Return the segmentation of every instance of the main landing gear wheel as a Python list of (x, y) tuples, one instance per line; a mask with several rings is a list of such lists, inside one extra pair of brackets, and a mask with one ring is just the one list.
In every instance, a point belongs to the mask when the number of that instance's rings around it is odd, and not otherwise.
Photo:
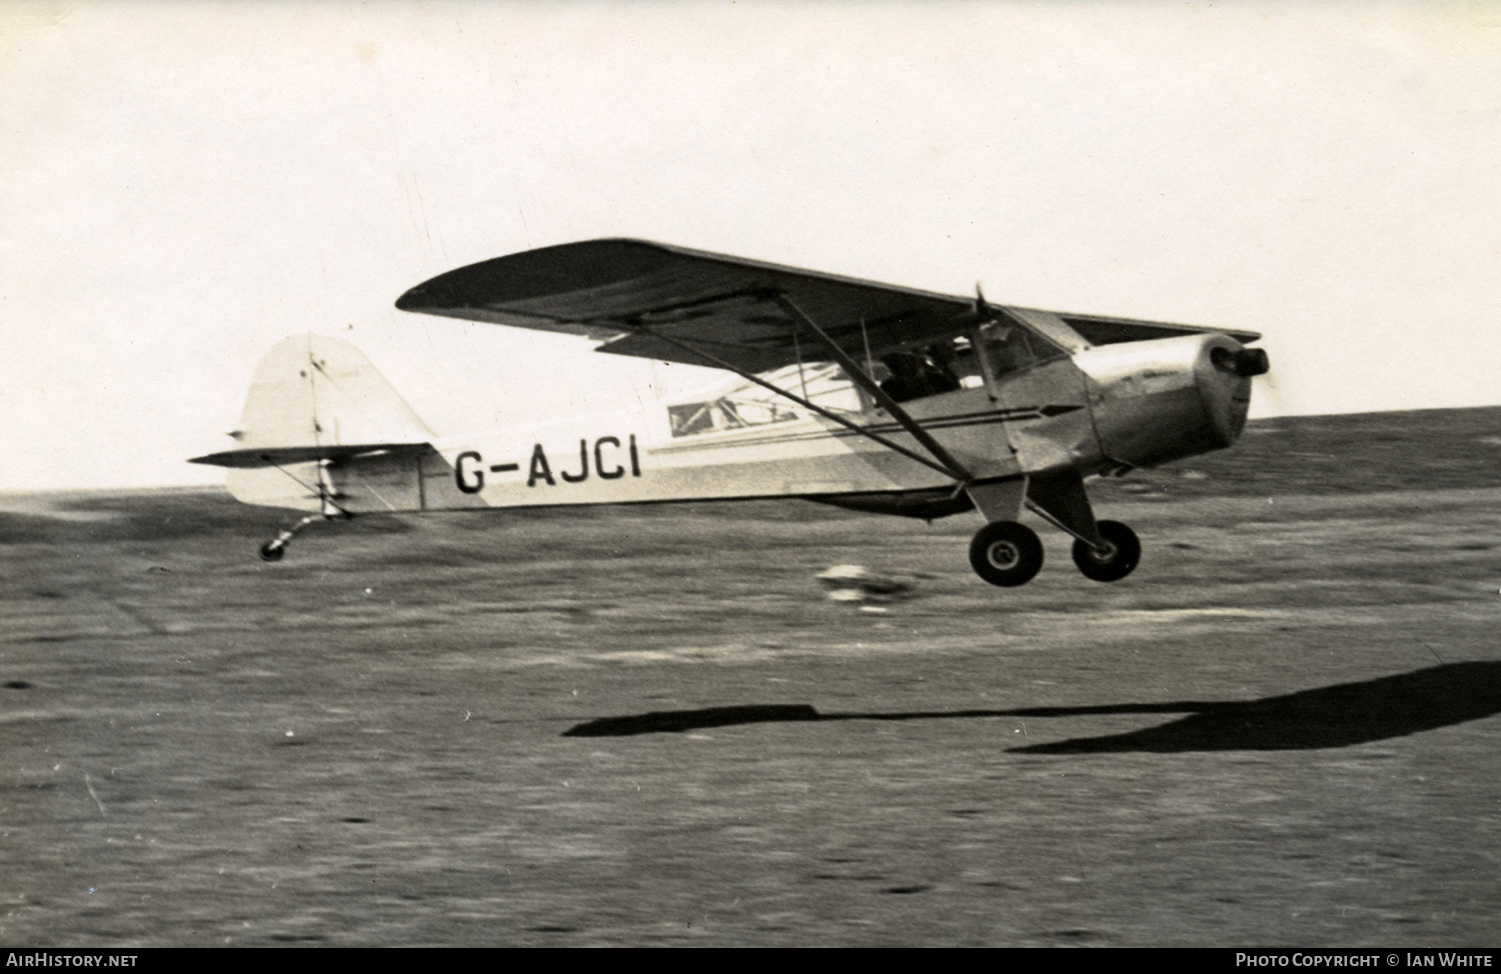
[(1098, 529), (1108, 548), (1102, 553), (1081, 540), (1076, 540), (1072, 550), (1073, 558), (1080, 571), (1088, 578), (1102, 582), (1112, 582), (1128, 576), (1139, 563), (1141, 548), (1138, 538), (1129, 527), (1119, 522), (1104, 520), (1098, 522)]
[(278, 561), (282, 559), (285, 553), (285, 546), (283, 542), (276, 540), (265, 542), (260, 548), (259, 551), (261, 559), (270, 562)]
[(1043, 549), (1037, 534), (1028, 527), (1013, 521), (998, 521), (987, 524), (976, 533), (970, 547), (970, 558), (973, 568), (980, 577), (993, 585), (1011, 587), (1024, 584), (1037, 574), (1043, 564)]

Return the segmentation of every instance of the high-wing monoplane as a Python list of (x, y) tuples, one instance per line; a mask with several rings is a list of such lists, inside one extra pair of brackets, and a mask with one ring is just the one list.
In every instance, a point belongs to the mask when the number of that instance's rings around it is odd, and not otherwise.
[(983, 296), (950, 296), (635, 240), (606, 239), (541, 248), (462, 267), (411, 288), (395, 305), (407, 311), (587, 337), (603, 352), (721, 369), (728, 383), (711, 394), (637, 411), (461, 436), (435, 435), (357, 349), (344, 341), (308, 335), (279, 342), (258, 365), (233, 448), (192, 461), (229, 467), (228, 488), (241, 501), (309, 512), (301, 521), (261, 547), (262, 558), (278, 560), (295, 533), (316, 520), (367, 513), (754, 498), (800, 498), (864, 511), (933, 519), (976, 509), (986, 522), (973, 537), (969, 556), (976, 573), (995, 586), (1023, 585), (1041, 569), (1044, 551), (1036, 532), (1018, 521), (1024, 507), (1073, 538), (1073, 561), (1092, 580), (1117, 581), (1135, 569), (1142, 549), (1130, 527), (1094, 516), (1084, 482), (1230, 446), (1243, 430), (1253, 377), (1269, 370), (1256, 333), (990, 304)]

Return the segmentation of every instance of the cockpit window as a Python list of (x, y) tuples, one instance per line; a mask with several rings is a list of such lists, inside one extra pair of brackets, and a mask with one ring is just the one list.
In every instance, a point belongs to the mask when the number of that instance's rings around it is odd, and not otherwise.
[(881, 357), (876, 374), (882, 389), (899, 403), (961, 389), (979, 388), (984, 385), (985, 363), (997, 379), (1068, 354), (1045, 338), (1018, 324), (1005, 322), (987, 322), (976, 330), (974, 337), (960, 336), (922, 346), (894, 351)]
[(1016, 324), (1005, 322), (987, 322), (978, 329), (980, 352), (989, 363), (993, 374), (996, 378), (1031, 367), (1042, 362), (1063, 356), (1065, 352), (1031, 331)]
[(880, 381), (880, 388), (896, 401), (901, 402), (958, 390), (964, 386), (954, 368), (958, 353), (950, 341), (928, 345), (920, 351), (899, 350), (883, 355), (880, 360), (888, 375)]
[[(1042, 336), (1016, 323), (988, 322), (968, 334), (888, 352), (866, 366), (883, 391), (899, 403), (985, 385), (986, 368), (997, 379), (1068, 354)], [(810, 412), (757, 384), (742, 380), (667, 406), (673, 438), (770, 426), (806, 418)], [(864, 390), (858, 390), (841, 368), (833, 363), (805, 363), (765, 373), (762, 378), (780, 388), (786, 388), (823, 409), (851, 416), (877, 404)]]

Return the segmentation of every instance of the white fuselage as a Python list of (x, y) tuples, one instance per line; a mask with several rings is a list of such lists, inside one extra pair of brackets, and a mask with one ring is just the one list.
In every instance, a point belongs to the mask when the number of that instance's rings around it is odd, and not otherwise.
[[(770, 497), (892, 496), (954, 487), (953, 477), (890, 448), (889, 442), (926, 457), (926, 450), (890, 415), (862, 394), (840, 415), (887, 444), (804, 409), (762, 409), (767, 421), (673, 431), (666, 407), (579, 417), (538, 426), (516, 427), (328, 460), (230, 472), (229, 489), (246, 502), (328, 512), (327, 501), (347, 513), (604, 504)], [(1227, 335), (1211, 333), (1079, 349), (1000, 376), (990, 367), (965, 388), (906, 401), (902, 407), (979, 482), (1072, 469), (1084, 475), (1153, 465), (1227, 446), (1238, 437), (1248, 408), (1250, 381), (1215, 361), (1242, 348)]]

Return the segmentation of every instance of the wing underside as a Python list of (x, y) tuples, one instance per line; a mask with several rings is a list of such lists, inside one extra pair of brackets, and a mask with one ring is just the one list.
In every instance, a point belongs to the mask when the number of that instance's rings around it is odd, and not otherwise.
[[(578, 335), (604, 342), (599, 351), (757, 373), (828, 356), (802, 333), (784, 303), (791, 302), (851, 358), (868, 361), (887, 352), (963, 334), (976, 320), (975, 300), (860, 280), (635, 240), (607, 239), (560, 245), (489, 260), (450, 271), (408, 290), (397, 302), (398, 309), (490, 323)], [(1211, 331), (1215, 329), (1087, 315), (1061, 315), (1010, 308), (1033, 320), (1044, 316), (1056, 326), (1072, 329), (1081, 344), (1103, 344)], [(1251, 332), (1227, 331), (1243, 342), (1260, 337)]]

